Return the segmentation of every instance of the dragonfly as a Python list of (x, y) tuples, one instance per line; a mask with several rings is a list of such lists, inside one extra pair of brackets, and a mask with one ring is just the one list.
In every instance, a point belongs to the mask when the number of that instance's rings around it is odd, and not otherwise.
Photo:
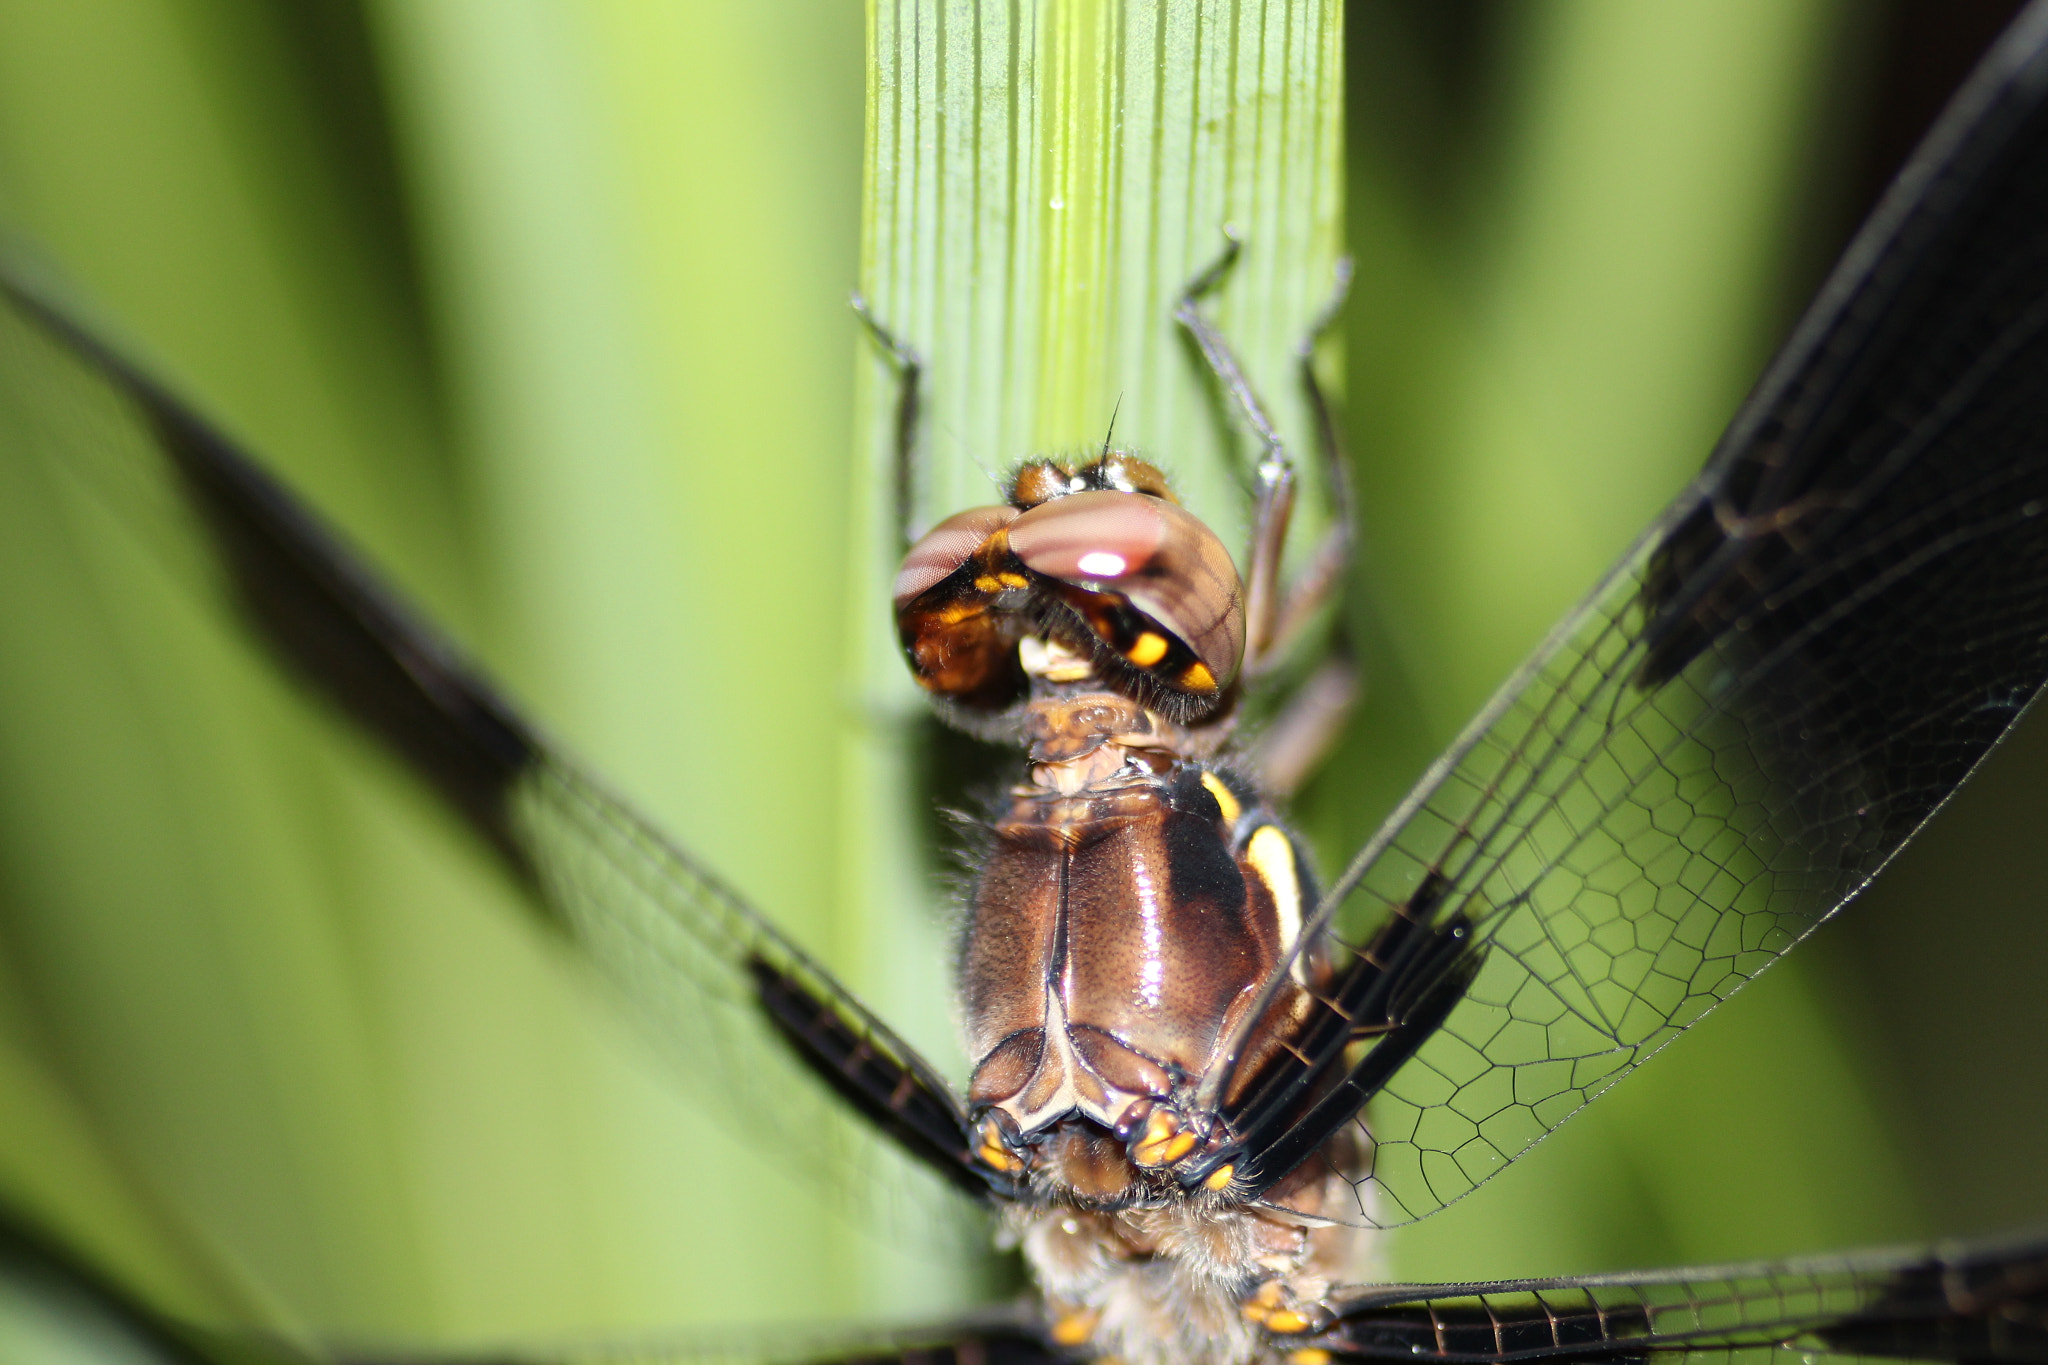
[[(1281, 886), (1289, 855), (1259, 833), (1285, 826), (1184, 742), (1125, 743), (1142, 717), (1118, 716), (1111, 746), (1195, 758), (1188, 797), (1246, 836), (1241, 872), (1296, 909), (1205, 1065), (1143, 1099), (1171, 1102), (1098, 1119), (1149, 1183), (1130, 1208), (1281, 1209), (1321, 1231), (1428, 1217), (1500, 1169), (1798, 941), (1863, 887), (2012, 725), (2048, 674), (2042, 570), (2048, 475), (2036, 379), (2048, 354), (2041, 203), (2048, 20), (2035, 9), (1995, 49), (1873, 218), (1702, 474), (1497, 697), (1384, 828), (1320, 895)], [(708, 1056), (736, 1091), (770, 1089), (753, 1069), (764, 1054), (828, 1089), (969, 1197), (1099, 1214), (1070, 1173), (1050, 1192), (1032, 1185), (1045, 1111), (1003, 1111), (1000, 1086), (966, 1097), (792, 941), (547, 740), (272, 479), (183, 404), (18, 281), (9, 285), (7, 369), (65, 400), (44, 445), (61, 455), (109, 453), (134, 498), (181, 513), (235, 609), (283, 665), (396, 751), (504, 862), (559, 931)], [(1472, 1285), (1309, 1285), (1290, 1268), (1233, 1295), (1235, 1359), (1582, 1359), (1750, 1350), (1939, 1359), (2038, 1359), (2048, 1248), (2028, 1240), (1761, 1266)], [(1133, 670), (1172, 669), (1181, 694), (1225, 692), (1235, 650), (1099, 563), (1062, 569), (1020, 542), (1025, 570), (1108, 601), (1099, 638)], [(871, 1347), (872, 1358), (1048, 1360), (1108, 1351), (1147, 1359), (1145, 1339), (1100, 1333), (1089, 1303), (1000, 1313)], [(1072, 496), (1154, 497), (1142, 477), (1097, 466), (1059, 471), (1074, 486), (1035, 501), (1018, 479), (1014, 522)], [(1042, 657), (1019, 668), (1054, 684), (1101, 679), (1071, 638), (1033, 639)], [(1306, 1209), (1281, 1197), (1309, 1162), (1332, 1194)], [(1175, 708), (1126, 673), (1127, 691), (1155, 715)], [(1182, 1358), (1188, 1343), (1161, 1338), (1158, 1358)]]

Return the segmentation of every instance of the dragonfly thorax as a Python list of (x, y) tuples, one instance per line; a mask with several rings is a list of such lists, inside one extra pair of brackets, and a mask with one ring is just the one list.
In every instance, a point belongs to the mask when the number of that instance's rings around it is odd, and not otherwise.
[(1205, 1095), (1266, 983), (1288, 963), (1311, 894), (1298, 850), (1253, 786), (1185, 753), (1186, 731), (1128, 698), (1103, 692), (1033, 701), (1023, 709), (1031, 765), (996, 819), (970, 903), (961, 963), (961, 1005), (975, 1067), (969, 1090), (981, 1164), (1008, 1181), (1004, 1236), (1023, 1252), (1046, 1299), (1055, 1340), (1134, 1365), (1194, 1360), (1227, 1365), (1278, 1361), (1271, 1335), (1308, 1332), (1322, 1323), (1320, 1304), (1331, 1285), (1356, 1276), (1369, 1234), (1330, 1216), (1350, 1204), (1356, 1153), (1341, 1143), (1250, 1200), (1217, 1160), (1232, 1134)]
[(981, 1119), (985, 1163), (1056, 1196), (1100, 1205), (1132, 1205), (1184, 1198), (1202, 1187), (1182, 1179), (1223, 1135), (1203, 1091), (1266, 985), (1292, 953), (1310, 894), (1301, 854), (1253, 787), (1186, 753), (1186, 732), (1124, 696), (1093, 693), (1030, 702), (1021, 719), (1031, 766), (989, 826), (989, 843), (971, 899), (960, 967), (964, 1024), (976, 1066), (968, 1098)]

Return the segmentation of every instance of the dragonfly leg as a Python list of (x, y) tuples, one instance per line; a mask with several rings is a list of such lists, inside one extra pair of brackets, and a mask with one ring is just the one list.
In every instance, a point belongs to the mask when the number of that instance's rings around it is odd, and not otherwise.
[[(1355, 501), (1331, 406), (1315, 370), (1315, 351), (1348, 296), (1352, 270), (1349, 258), (1339, 260), (1332, 291), (1295, 348), (1297, 372), (1313, 424), (1317, 457), (1332, 521), (1292, 583), (1281, 584), (1281, 565), (1295, 491), (1294, 462), (1226, 339), (1200, 309), (1200, 300), (1223, 280), (1242, 248), (1232, 235), (1221, 255), (1186, 287), (1175, 314), (1263, 446), (1254, 474), (1255, 498), (1251, 545), (1246, 561), (1247, 635), (1244, 675), (1254, 678), (1285, 656), (1341, 581), (1354, 543)], [(1341, 641), (1334, 654), (1299, 685), (1254, 747), (1253, 762), (1266, 789), (1284, 798), (1314, 771), (1339, 737), (1358, 696), (1358, 670)]]
[(1245, 571), (1247, 640), (1244, 673), (1254, 677), (1284, 651), (1339, 580), (1349, 557), (1353, 517), (1351, 492), (1327, 399), (1314, 370), (1314, 350), (1348, 293), (1351, 271), (1348, 259), (1339, 263), (1335, 288), (1296, 348), (1298, 371), (1316, 428), (1319, 460), (1334, 520), (1293, 585), (1281, 583), (1282, 558), (1296, 491), (1295, 462), (1227, 340), (1201, 308), (1201, 301), (1223, 281), (1241, 253), (1241, 240), (1227, 232), (1224, 252), (1185, 287), (1173, 314), (1196, 345), (1215, 378), (1262, 446), (1253, 471), (1255, 505)]
[(1346, 256), (1338, 260), (1331, 292), (1296, 346), (1298, 380), (1306, 397), (1314, 429), (1316, 450), (1332, 522), (1310, 555), (1306, 565), (1288, 587), (1273, 628), (1269, 657), (1283, 654), (1342, 578), (1355, 543), (1356, 509), (1348, 465), (1332, 410), (1315, 368), (1315, 351), (1348, 298), (1353, 270), (1351, 259)]
[(922, 382), (924, 363), (920, 354), (877, 319), (864, 295), (857, 291), (851, 295), (851, 306), (871, 339), (889, 361), (897, 376), (894, 446), (893, 492), (895, 521), (900, 540), (899, 551), (908, 548), (915, 538), (914, 527), (918, 439), (921, 422)]
[[(1315, 428), (1317, 447), (1333, 521), (1288, 591), (1274, 629), (1269, 657), (1283, 656), (1342, 579), (1355, 541), (1356, 505), (1347, 462), (1330, 405), (1315, 370), (1315, 349), (1345, 302), (1353, 275), (1349, 258), (1340, 258), (1332, 292), (1296, 348), (1299, 377)], [(1361, 694), (1360, 670), (1340, 622), (1330, 655), (1298, 685), (1252, 747), (1252, 763), (1266, 791), (1283, 799), (1291, 795), (1322, 763), (1336, 743)]]
[(1175, 318), (1188, 333), (1223, 391), (1233, 402), (1262, 447), (1253, 469), (1255, 496), (1250, 545), (1242, 571), (1246, 590), (1246, 636), (1244, 672), (1252, 675), (1267, 653), (1277, 615), (1280, 563), (1295, 493), (1295, 473), (1292, 459), (1230, 345), (1201, 308), (1201, 301), (1224, 280), (1242, 252), (1242, 242), (1233, 232), (1226, 230), (1226, 245), (1220, 256), (1186, 285), (1174, 311)]
[(1284, 802), (1319, 768), (1336, 744), (1361, 695), (1360, 669), (1348, 652), (1334, 652), (1295, 687), (1280, 710), (1250, 742), (1248, 761), (1262, 792)]

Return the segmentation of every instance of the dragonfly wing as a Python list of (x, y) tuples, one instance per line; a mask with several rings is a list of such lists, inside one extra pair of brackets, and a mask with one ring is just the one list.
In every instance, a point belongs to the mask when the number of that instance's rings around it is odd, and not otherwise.
[(796, 946), (623, 802), (557, 755), (543, 753), (507, 794), (515, 846), (532, 861), (545, 904), (561, 915), (579, 948), (622, 986), (638, 1014), (652, 1021), (685, 1066), (706, 1073), (719, 1096), (752, 1096), (750, 1108), (775, 1124), (786, 1145), (808, 1163), (839, 1130), (825, 1114), (778, 1098), (797, 1086), (806, 1095), (849, 1102), (905, 1150), (963, 1192), (982, 1195), (990, 1188), (970, 1163), (965, 1109), (936, 1070)]
[[(1438, 1362), (1444, 1365), (1511, 1365), (1515, 1362), (1754, 1362), (1838, 1359), (1946, 1362), (2048, 1362), (2048, 1234), (2021, 1240), (1714, 1267), (1468, 1284), (1347, 1286), (1331, 1292), (1332, 1320), (1316, 1332), (1274, 1339), (1275, 1358), (1326, 1365), (1367, 1361)], [(785, 1362), (789, 1365), (1028, 1365), (1074, 1359), (1049, 1342), (1028, 1306), (1004, 1305), (931, 1328), (828, 1340), (754, 1339), (724, 1347), (714, 1338), (507, 1349), (482, 1354), (350, 1356), (360, 1365), (568, 1365), (625, 1360)]]
[(1046, 1341), (1035, 1306), (1021, 1301), (994, 1304), (942, 1322), (895, 1328), (809, 1328), (778, 1325), (762, 1331), (714, 1332), (667, 1340), (658, 1337), (469, 1348), (395, 1345), (315, 1345), (273, 1334), (198, 1325), (167, 1312), (43, 1227), (0, 1200), (0, 1330), (0, 1342), (37, 1360), (115, 1359), (153, 1365), (624, 1365), (628, 1362), (672, 1362), (676, 1365), (1028, 1365), (1059, 1365), (1074, 1358)]
[[(1986, 755), (2048, 679), (2048, 7), (2035, 4), (1990, 53), (1877, 210), (1699, 478), (1515, 676), (1335, 883), (1305, 940), (1329, 950), (1330, 978), (1289, 1035), (1305, 1041), (1254, 1077), (1221, 1073), (1215, 1089), (1236, 1143), (1213, 1156), (1256, 1192), (1364, 1112), (1356, 1219), (1390, 1225), (1424, 1216), (1477, 1186), (1779, 957), (1862, 887)], [(1260, 1027), (1275, 1028), (1293, 1004), (1277, 976)]]
[[(787, 1328), (737, 1335), (714, 1333), (674, 1341), (656, 1338), (498, 1347), (479, 1350), (394, 1349), (342, 1350), (331, 1358), (341, 1365), (855, 1365), (1073, 1365), (1078, 1357), (1054, 1344), (1037, 1328), (1033, 1312), (1021, 1304), (1000, 1306), (938, 1325), (898, 1330), (793, 1331)], [(302, 1365), (299, 1361), (259, 1360), (256, 1365)]]
[(2048, 1240), (2037, 1235), (2022, 1242), (1715, 1268), (1465, 1285), (1361, 1287), (1343, 1299), (1337, 1323), (1312, 1343), (1336, 1359), (1462, 1362), (1663, 1360), (1697, 1356), (1716, 1360), (1838, 1358), (1943, 1361), (2048, 1361)]
[(0, 270), (0, 397), (12, 422), (9, 456), (44, 460), (104, 503), (195, 591), (226, 604), (267, 656), (387, 746), (499, 853), (553, 926), (615, 982), (683, 1068), (703, 1076), (715, 1097), (819, 1167), (843, 1162), (820, 1148), (864, 1142), (832, 1117), (848, 1096), (906, 1151), (957, 1188), (986, 1191), (968, 1169), (962, 1109), (938, 1073), (766, 919), (555, 748), (305, 508), (220, 433), (28, 289)]

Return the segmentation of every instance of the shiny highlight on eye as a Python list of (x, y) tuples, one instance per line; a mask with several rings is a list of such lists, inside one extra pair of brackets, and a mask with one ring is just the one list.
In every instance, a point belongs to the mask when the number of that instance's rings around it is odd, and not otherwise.
[(1125, 557), (1109, 551), (1092, 551), (1081, 556), (1077, 561), (1077, 567), (1081, 573), (1089, 577), (1102, 579), (1115, 578), (1124, 574), (1128, 566)]

